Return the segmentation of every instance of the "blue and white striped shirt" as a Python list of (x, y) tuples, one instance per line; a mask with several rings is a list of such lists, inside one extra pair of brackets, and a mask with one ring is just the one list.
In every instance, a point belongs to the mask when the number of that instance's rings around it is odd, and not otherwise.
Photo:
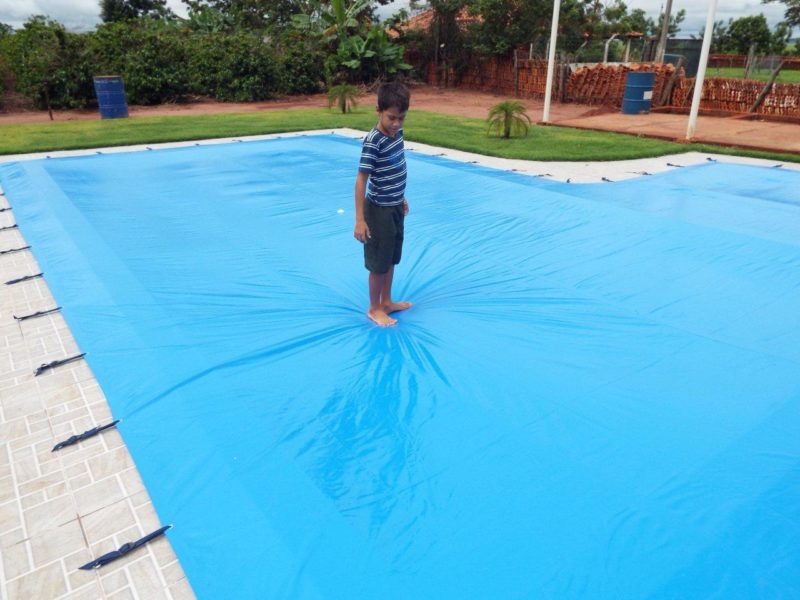
[(369, 183), (366, 195), (367, 200), (379, 206), (392, 206), (403, 203), (406, 183), (406, 164), (404, 154), (403, 129), (399, 130), (394, 138), (386, 136), (375, 126), (364, 139), (359, 167), (359, 172), (369, 175)]

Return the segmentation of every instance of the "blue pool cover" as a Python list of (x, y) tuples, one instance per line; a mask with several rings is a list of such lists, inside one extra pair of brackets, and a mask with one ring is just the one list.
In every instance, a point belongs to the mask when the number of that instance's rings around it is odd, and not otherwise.
[(353, 231), (352, 193), (360, 142), (331, 135), (12, 163), (0, 166), (0, 177), (17, 220), (105, 394), (158, 512), (190, 581), (199, 598), (425, 599), (430, 598), (800, 598), (800, 173), (711, 163), (620, 183), (589, 185), (555, 183), (410, 153), (406, 250), (396, 278), (397, 297), (415, 302), (393, 330), (376, 328), (366, 319), (366, 273)]

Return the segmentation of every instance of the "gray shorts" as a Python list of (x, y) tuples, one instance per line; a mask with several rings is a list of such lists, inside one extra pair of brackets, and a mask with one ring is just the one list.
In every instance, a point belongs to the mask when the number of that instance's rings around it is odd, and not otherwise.
[(392, 206), (378, 206), (366, 199), (364, 205), (364, 217), (370, 232), (370, 236), (364, 244), (365, 267), (372, 273), (383, 274), (387, 272), (391, 266), (399, 263), (401, 259), (404, 231), (404, 208), (403, 204)]

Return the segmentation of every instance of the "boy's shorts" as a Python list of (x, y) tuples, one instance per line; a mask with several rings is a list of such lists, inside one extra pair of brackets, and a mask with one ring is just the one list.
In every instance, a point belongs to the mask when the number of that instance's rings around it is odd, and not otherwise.
[(403, 204), (391, 206), (378, 206), (365, 199), (364, 206), (364, 217), (370, 232), (370, 236), (364, 244), (365, 267), (372, 273), (383, 274), (387, 272), (391, 266), (400, 263), (404, 234), (404, 208)]

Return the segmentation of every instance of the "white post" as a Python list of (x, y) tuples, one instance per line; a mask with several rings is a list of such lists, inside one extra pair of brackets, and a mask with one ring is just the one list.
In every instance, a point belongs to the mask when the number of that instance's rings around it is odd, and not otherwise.
[(695, 132), (700, 104), (702, 96), (703, 86), (712, 39), (717, 0), (709, 0), (709, 6), (704, 36), (694, 90), (686, 136), (686, 140), (691, 140)]
[(555, 55), (560, 8), (560, 0), (554, 0), (554, 4), (550, 39), (548, 55), (548, 65), (546, 87), (544, 100), (543, 121), (545, 123), (549, 122), (550, 114), (550, 107), (553, 83), (553, 79)]

